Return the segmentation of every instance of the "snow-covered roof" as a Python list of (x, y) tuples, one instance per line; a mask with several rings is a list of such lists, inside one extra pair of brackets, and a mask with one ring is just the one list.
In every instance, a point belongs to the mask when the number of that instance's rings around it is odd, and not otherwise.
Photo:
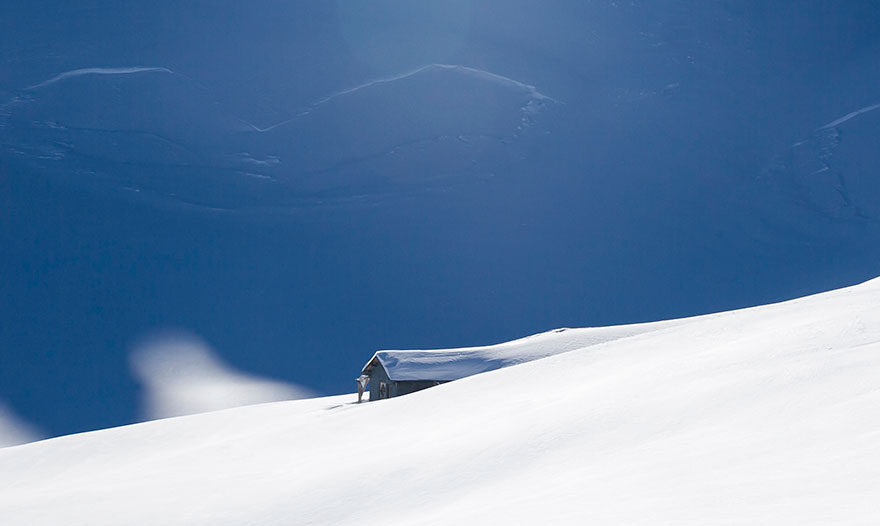
[(378, 351), (364, 369), (365, 372), (379, 361), (391, 380), (395, 381), (428, 380), (450, 381), (514, 364), (502, 357), (494, 357), (472, 351), (445, 351)]
[[(450, 381), (570, 351), (604, 343), (644, 332), (644, 324), (612, 327), (572, 329), (563, 328), (496, 345), (451, 349), (425, 350), (381, 350), (376, 352), (363, 368), (364, 375), (377, 364), (381, 364), (392, 381), (408, 381), (427, 380)], [(673, 322), (657, 323), (651, 328), (662, 328)]]

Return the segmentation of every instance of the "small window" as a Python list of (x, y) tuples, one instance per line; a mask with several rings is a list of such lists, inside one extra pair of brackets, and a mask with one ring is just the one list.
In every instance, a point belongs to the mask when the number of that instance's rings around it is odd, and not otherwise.
[(387, 386), (385, 382), (380, 382), (379, 387), (379, 398), (381, 399), (388, 398), (388, 391)]

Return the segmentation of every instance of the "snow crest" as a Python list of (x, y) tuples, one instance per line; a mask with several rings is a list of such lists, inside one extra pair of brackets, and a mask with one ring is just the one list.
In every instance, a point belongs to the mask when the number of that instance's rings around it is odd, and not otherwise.
[(822, 130), (836, 127), (848, 121), (865, 113), (871, 112), (875, 110), (880, 109), (880, 102), (857, 110), (850, 113), (823, 126), (818, 129)]
[[(299, 113), (296, 117), (302, 117), (308, 115), (316, 109), (338, 98), (348, 95), (379, 85), (388, 84), (411, 78), (425, 72), (436, 71), (452, 71), (468, 75), (481, 80), (497, 83), (506, 86), (525, 92), (530, 100), (521, 109), (523, 113), (523, 126), (525, 126), (530, 117), (539, 111), (542, 105), (548, 103), (561, 103), (560, 101), (541, 92), (534, 86), (496, 73), (467, 66), (452, 64), (432, 63), (398, 74), (373, 80), (348, 88), (333, 92), (312, 102), (307, 108)], [(248, 131), (263, 133), (271, 131), (295, 121), (295, 117), (265, 127), (261, 127), (246, 121), (242, 121)]]
[(28, 87), (23, 90), (27, 91), (34, 90), (71, 78), (87, 75), (127, 75), (150, 72), (175, 73), (171, 70), (164, 67), (94, 67), (92, 68), (85, 68), (73, 70), (61, 73), (51, 78), (37, 84)]

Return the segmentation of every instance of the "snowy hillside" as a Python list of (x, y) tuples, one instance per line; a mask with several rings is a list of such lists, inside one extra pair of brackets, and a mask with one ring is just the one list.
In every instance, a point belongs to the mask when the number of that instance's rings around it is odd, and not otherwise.
[(457, 381), (401, 398), (357, 405), (353, 395), (267, 404), (64, 437), (0, 451), (0, 523), (5, 525), (76, 524), (627, 524), (876, 524), (880, 517), (875, 500), (880, 491), (880, 380), (880, 279), (862, 285), (779, 304), (657, 324), (546, 333), (517, 343), (578, 348), (569, 352)]

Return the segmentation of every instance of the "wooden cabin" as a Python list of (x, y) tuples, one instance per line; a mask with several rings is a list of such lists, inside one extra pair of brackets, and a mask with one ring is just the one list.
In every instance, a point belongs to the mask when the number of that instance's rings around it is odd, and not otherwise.
[(473, 375), (523, 363), (590, 346), (615, 338), (618, 333), (617, 328), (603, 329), (571, 329), (559, 328), (548, 332), (494, 345), (453, 349), (403, 351), (399, 350), (385, 350), (376, 352), (362, 369), (362, 375), (357, 379), (359, 402), (368, 386), (371, 402), (406, 394)]
[(369, 386), (369, 400), (374, 401), (403, 395), (476, 374), (500, 368), (506, 365), (505, 361), (488, 356), (484, 353), (465, 349), (461, 350), (415, 351), (377, 351), (362, 369), (362, 375), (359, 379), (359, 390), (364, 388), (366, 382)]

